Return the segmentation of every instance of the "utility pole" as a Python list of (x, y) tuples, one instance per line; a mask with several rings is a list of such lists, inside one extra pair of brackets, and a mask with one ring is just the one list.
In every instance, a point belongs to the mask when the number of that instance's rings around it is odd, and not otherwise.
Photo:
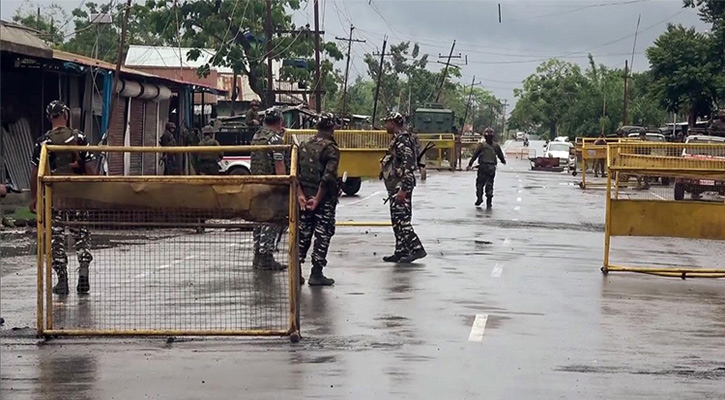
[(321, 98), (320, 85), (321, 81), (320, 64), (320, 43), (319, 20), (319, 0), (314, 0), (314, 18), (315, 40), (314, 47), (315, 45), (315, 108), (317, 113), (320, 114), (321, 112)]
[(347, 57), (345, 73), (344, 78), (343, 103), (342, 108), (342, 112), (343, 116), (346, 112), (347, 100), (347, 89), (349, 72), (351, 49), (353, 42), (365, 43), (365, 40), (358, 40), (352, 38), (354, 27), (351, 23), (350, 28), (349, 38), (344, 38), (336, 37), (337, 40), (343, 40), (348, 42)]
[[(470, 106), (471, 106), (472, 94), (474, 85), (476, 85), (475, 80), (475, 75), (474, 75), (471, 83), (470, 88), (469, 96), (467, 101), (466, 108), (463, 120), (463, 125), (465, 126)], [(463, 129), (463, 127), (460, 128)]]
[(627, 125), (628, 109), (628, 74), (629, 76), (628, 67), (628, 63), (625, 59), (624, 80), (624, 96), (623, 109), (622, 126)]
[(502, 122), (502, 126), (501, 135), (505, 135), (506, 123), (506, 117), (507, 105), (507, 101), (508, 100), (504, 99), (503, 109)]
[[(455, 47), (456, 41), (454, 40), (445, 64), (442, 77), (435, 100), (436, 104), (438, 102), (445, 82), (446, 81), (448, 68), (450, 66), (452, 58), (461, 58), (461, 53), (457, 56), (453, 57), (453, 52)], [(439, 54), (439, 58), (444, 58), (443, 56)]]
[(386, 35), (383, 42), (382, 51), (380, 55), (380, 65), (377, 80), (374, 98), (374, 104), (373, 108), (372, 123), (374, 127), (376, 123), (377, 106), (378, 104), (379, 93), (381, 81), (383, 73), (384, 61), (385, 54), (387, 42), (387, 35)]
[(114, 77), (110, 99), (109, 109), (108, 124), (106, 128), (106, 133), (104, 136), (104, 143), (108, 137), (107, 133), (111, 126), (111, 122), (114, 114), (113, 110), (114, 100), (117, 96), (116, 93), (120, 76), (121, 65), (122, 63), (127, 31), (127, 25), (130, 13), (132, 0), (127, 0), (122, 27), (121, 35), (118, 52), (117, 61), (116, 63)]
[(266, 10), (265, 33), (266, 54), (267, 60), (267, 89), (265, 92), (265, 96), (264, 103), (265, 107), (270, 107), (274, 105), (275, 100), (275, 96), (273, 84), (273, 70), (272, 43), (271, 43), (273, 34), (272, 21), (272, 15), (271, 11), (272, 5), (272, 0), (266, 0)]

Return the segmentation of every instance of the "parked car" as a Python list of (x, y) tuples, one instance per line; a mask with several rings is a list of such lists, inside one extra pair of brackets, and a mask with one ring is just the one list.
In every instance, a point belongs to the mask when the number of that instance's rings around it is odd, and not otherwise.
[(552, 141), (548, 143), (545, 148), (544, 153), (545, 157), (552, 158), (558, 158), (560, 161), (560, 165), (564, 166), (565, 165), (570, 167), (568, 168), (573, 168), (575, 166), (576, 160), (575, 156), (571, 157), (571, 148), (574, 146), (569, 142)]
[(250, 175), (251, 169), (251, 156), (227, 156), (225, 155), (219, 163), (220, 169), (220, 174), (231, 175)]
[[(691, 193), (692, 198), (696, 200), (700, 198), (701, 194), (705, 192), (715, 192), (721, 195), (725, 195), (725, 181), (720, 180), (704, 179), (676, 178), (674, 188), (674, 196), (675, 200), (684, 200), (685, 193)], [(701, 159), (712, 159), (725, 160), (725, 156), (708, 149), (698, 148), (686, 148), (683, 151), (682, 156), (686, 158)], [(725, 144), (725, 138), (715, 136), (693, 135), (688, 137), (685, 143), (714, 143)]]
[(567, 136), (559, 136), (554, 139), (554, 142), (564, 142), (569, 143), (570, 141), (569, 137)]
[(525, 133), (523, 132), (517, 132), (516, 135), (516, 141), (524, 140), (525, 136)]
[[(646, 137), (646, 141), (650, 142), (661, 143), (667, 143), (667, 138), (663, 135), (659, 129), (653, 130), (646, 130), (645, 133)], [(649, 150), (648, 153), (649, 155), (658, 156), (667, 156), (667, 150), (654, 148)], [(652, 179), (656, 180), (659, 179), (664, 186), (669, 185), (671, 180), (670, 177), (655, 177)], [(628, 138), (632, 139), (636, 139), (640, 137), (640, 133), (629, 133)]]

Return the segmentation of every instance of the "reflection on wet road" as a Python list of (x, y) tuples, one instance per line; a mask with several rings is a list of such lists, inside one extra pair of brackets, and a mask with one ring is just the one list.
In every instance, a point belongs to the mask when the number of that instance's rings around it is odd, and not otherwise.
[[(571, 175), (528, 171), (528, 162), (513, 160), (498, 172), (493, 211), (474, 208), (474, 172), (429, 172), (427, 182), (420, 182), (414, 196), (414, 224), (430, 255), (415, 266), (389, 265), (380, 259), (394, 250), (391, 228), (339, 228), (333, 240), (327, 272), (338, 282), (332, 288), (302, 288), (301, 299), (303, 341), (294, 345), (283, 339), (179, 339), (172, 343), (159, 339), (58, 339), (39, 346), (27, 331), (2, 331), (2, 368), (0, 372), (0, 399), (87, 399), (310, 398), (347, 399), (351, 398), (634, 399), (668, 398), (679, 399), (725, 398), (725, 290), (721, 280), (682, 280), (633, 275), (602, 275), (604, 191), (577, 189)], [(614, 259), (650, 265), (686, 263), (690, 265), (723, 267), (725, 252), (721, 243), (671, 239), (616, 238)], [(32, 257), (11, 259), (26, 266), (2, 277), (2, 306), (7, 328), (31, 326), (34, 320), (34, 270)], [(342, 199), (339, 220), (386, 221), (389, 212), (382, 202), (380, 181), (365, 182), (358, 197)]]

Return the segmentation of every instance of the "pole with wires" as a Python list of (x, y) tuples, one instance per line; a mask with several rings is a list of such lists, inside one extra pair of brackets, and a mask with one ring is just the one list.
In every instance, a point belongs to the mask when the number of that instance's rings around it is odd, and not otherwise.
[(373, 126), (375, 126), (376, 122), (377, 109), (380, 87), (382, 78), (384, 71), (383, 72), (384, 64), (384, 60), (387, 42), (387, 34), (384, 38), (382, 49), (380, 56), (380, 64), (378, 72), (376, 87), (375, 92), (373, 109), (372, 122)]
[(315, 49), (315, 109), (318, 115), (321, 113), (321, 97), (320, 86), (321, 82), (320, 61), (320, 37), (319, 14), (319, 0), (314, 0), (314, 17), (315, 39), (314, 43)]
[(443, 72), (441, 81), (435, 100), (436, 104), (439, 101), (442, 90), (446, 80), (447, 76), (448, 67), (449, 67), (455, 46), (456, 42), (454, 39), (451, 49), (447, 58)]
[[(111, 123), (114, 113), (113, 111), (114, 107), (114, 101), (120, 77), (120, 73), (127, 32), (127, 26), (131, 8), (132, 0), (127, 0), (122, 27), (121, 35), (118, 52), (113, 81), (109, 107), (109, 113), (107, 126), (107, 130), (111, 128)], [(106, 141), (109, 135), (108, 134), (104, 135)]]
[(347, 100), (347, 93), (349, 72), (350, 62), (352, 43), (355, 42), (364, 43), (367, 41), (363, 40), (354, 39), (352, 38), (354, 27), (351, 23), (350, 28), (349, 38), (344, 38), (336, 37), (337, 40), (343, 40), (348, 42), (347, 57), (344, 79), (343, 92), (343, 96), (342, 113), (344, 116), (346, 112)]
[(272, 4), (272, 0), (266, 0), (266, 10), (265, 33), (266, 54), (267, 60), (267, 89), (265, 95), (264, 103), (265, 107), (272, 107), (275, 102), (275, 97), (273, 83), (272, 48), (272, 44), (271, 42), (273, 33), (272, 30), (272, 11), (271, 13)]

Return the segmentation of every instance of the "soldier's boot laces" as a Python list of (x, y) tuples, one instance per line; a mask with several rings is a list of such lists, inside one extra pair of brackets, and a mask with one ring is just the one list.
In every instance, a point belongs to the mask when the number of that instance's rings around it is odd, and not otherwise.
[(334, 279), (328, 278), (324, 276), (321, 269), (318, 270), (314, 268), (308, 280), (309, 286), (331, 286), (335, 283)]
[(58, 280), (55, 286), (53, 287), (52, 292), (57, 295), (68, 295), (69, 291), (67, 270), (65, 266), (63, 268), (56, 270)]
[(422, 248), (412, 252), (410, 255), (403, 257), (398, 261), (401, 263), (412, 263), (417, 260), (421, 259), (427, 256), (427, 252), (423, 249)]
[(89, 263), (82, 263), (79, 269), (79, 276), (77, 286), (77, 294), (88, 294), (90, 290), (89, 273)]

